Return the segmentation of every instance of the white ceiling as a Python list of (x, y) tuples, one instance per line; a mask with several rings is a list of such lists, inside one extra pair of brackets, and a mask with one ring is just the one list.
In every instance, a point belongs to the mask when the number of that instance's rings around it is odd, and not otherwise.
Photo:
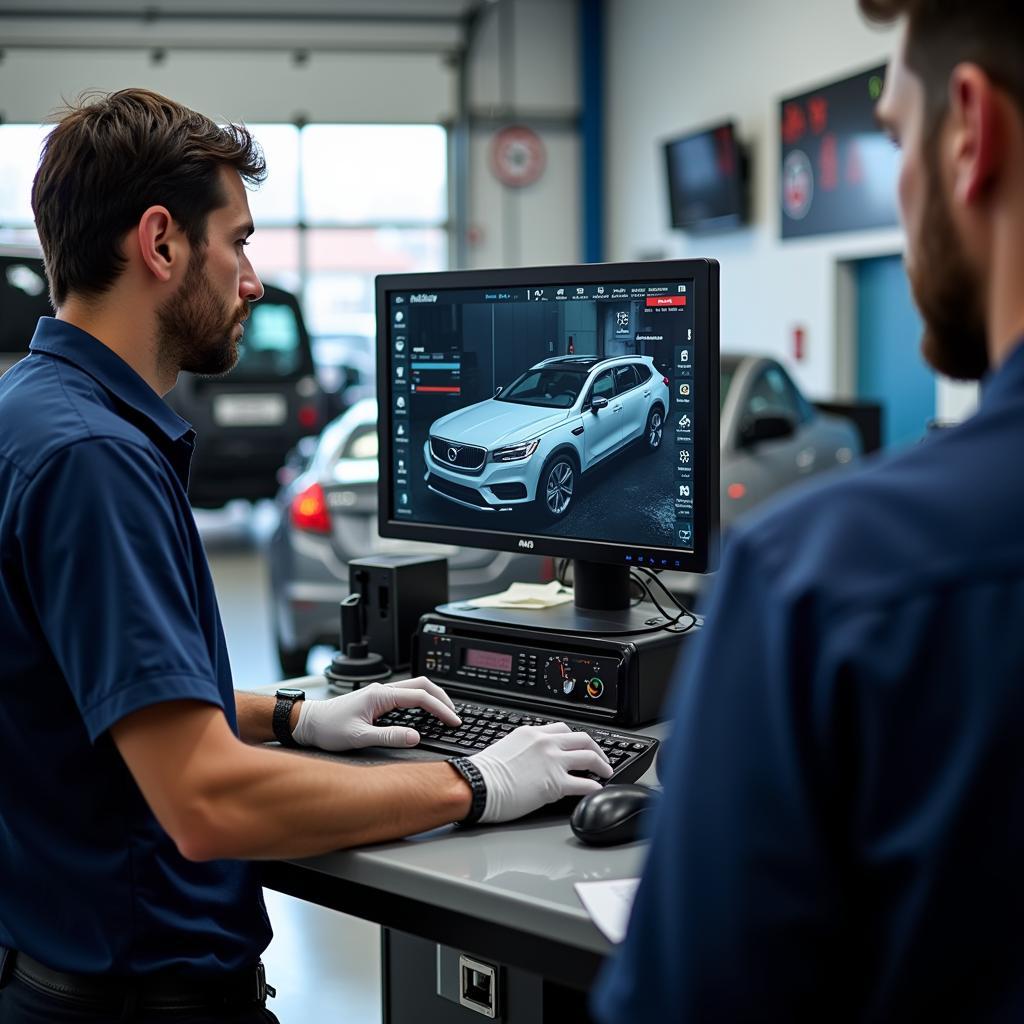
[(91, 49), (275, 50), (353, 52), (457, 52), (464, 46), (466, 18), (476, 10), (490, 6), (497, 0), (287, 0), (159, 0), (150, 4), (130, 0), (0, 0), (0, 50)]
[(314, 18), (328, 20), (362, 19), (391, 20), (400, 18), (419, 19), (459, 19), (490, 0), (291, 0), (285, 5), (279, 0), (157, 0), (151, 3), (141, 3), (136, 0), (1, 0), (0, 15), (25, 15), (37, 17), (43, 14), (64, 14), (76, 19), (121, 17), (135, 19), (165, 16), (169, 18), (195, 17), (216, 19), (221, 17), (240, 18), (270, 17), (276, 20)]

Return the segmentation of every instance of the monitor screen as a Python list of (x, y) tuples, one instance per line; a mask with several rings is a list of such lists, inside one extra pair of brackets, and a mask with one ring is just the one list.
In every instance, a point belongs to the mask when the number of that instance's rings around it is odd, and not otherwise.
[(673, 227), (682, 229), (713, 230), (739, 226), (745, 221), (745, 174), (741, 150), (737, 143), (732, 122), (665, 142), (668, 187)]
[(380, 433), (380, 531), (383, 535), (568, 557), (608, 563), (701, 572), (712, 566), (718, 521), (718, 265), (712, 260), (686, 260), (652, 263), (383, 276), (377, 278)]

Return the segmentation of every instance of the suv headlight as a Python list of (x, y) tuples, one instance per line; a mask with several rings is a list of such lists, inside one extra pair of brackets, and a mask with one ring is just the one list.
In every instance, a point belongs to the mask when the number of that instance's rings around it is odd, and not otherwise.
[(539, 443), (540, 438), (504, 447), (495, 450), (491, 457), (493, 462), (508, 462), (526, 460), (534, 453)]

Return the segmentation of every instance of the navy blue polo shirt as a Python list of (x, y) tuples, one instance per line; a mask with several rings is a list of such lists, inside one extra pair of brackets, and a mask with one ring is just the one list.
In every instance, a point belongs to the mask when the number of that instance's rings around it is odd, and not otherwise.
[(602, 1024), (648, 1021), (724, 1022), (923, 1021), (1005, 1022), (1024, 1020), (1024, 343), (988, 381), (976, 416), (896, 455), (814, 485), (748, 521), (731, 538), (701, 634), (674, 695), (674, 730), (658, 768), (665, 790), (627, 938), (599, 981), (592, 1007)]
[(0, 378), (0, 942), (24, 952), (57, 970), (141, 975), (163, 969), (200, 975), (252, 965), (272, 935), (253, 865), (236, 861), (188, 862), (155, 819), (110, 738), (109, 727), (128, 714), (161, 702), (188, 698), (220, 706), (237, 733), (232, 678), (212, 581), (186, 496), (194, 433), (126, 363), (94, 337), (62, 321), (41, 318), (27, 356)]

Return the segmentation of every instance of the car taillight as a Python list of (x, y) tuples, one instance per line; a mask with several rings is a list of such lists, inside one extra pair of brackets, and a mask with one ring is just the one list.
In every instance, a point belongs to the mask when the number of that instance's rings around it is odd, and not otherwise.
[(326, 534), (331, 534), (331, 522), (323, 490), (318, 483), (314, 483), (293, 497), (290, 508), (290, 520), (297, 529)]
[(670, 387), (670, 379), (665, 376), (663, 376), (663, 382), (666, 387)]
[(297, 415), (298, 421), (301, 427), (308, 430), (315, 430), (319, 424), (319, 415), (315, 406), (311, 405), (303, 405), (299, 407)]

